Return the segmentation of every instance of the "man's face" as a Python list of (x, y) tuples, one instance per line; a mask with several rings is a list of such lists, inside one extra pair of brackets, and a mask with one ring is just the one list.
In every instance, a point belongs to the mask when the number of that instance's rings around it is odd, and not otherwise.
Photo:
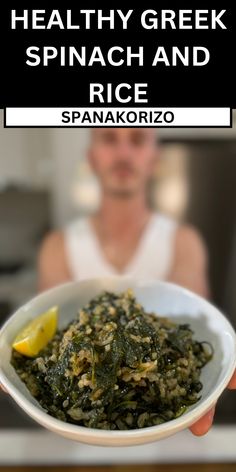
[(100, 181), (105, 192), (118, 196), (129, 197), (140, 191), (144, 190), (153, 173), (157, 155), (156, 133), (154, 129), (148, 128), (124, 129), (107, 128), (105, 129), (94, 129), (92, 133), (92, 140), (89, 152), (89, 158), (93, 169)]

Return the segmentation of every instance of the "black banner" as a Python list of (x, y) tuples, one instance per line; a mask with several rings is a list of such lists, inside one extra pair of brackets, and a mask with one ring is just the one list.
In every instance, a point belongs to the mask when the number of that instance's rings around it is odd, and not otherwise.
[(92, 106), (173, 107), (225, 107), (236, 108), (235, 65), (236, 67), (235, 8), (230, 1), (220, 2), (200, 1), (187, 2), (144, 2), (140, 8), (136, 8), (137, 2), (112, 2), (111, 9), (103, 8), (102, 2), (68, 2), (61, 8), (58, 2), (13, 2), (9, 0), (1, 9), (1, 72), (0, 107), (88, 107)]

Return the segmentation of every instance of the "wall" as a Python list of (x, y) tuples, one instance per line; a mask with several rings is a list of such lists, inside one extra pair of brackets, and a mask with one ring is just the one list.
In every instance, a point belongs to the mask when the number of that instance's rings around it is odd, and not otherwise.
[(0, 109), (0, 185), (13, 184), (21, 184), (32, 185), (38, 187), (46, 187), (48, 183), (49, 170), (50, 164), (50, 140), (51, 142), (50, 130), (44, 129), (3, 129), (3, 111)]
[(73, 185), (74, 185), (78, 176), (80, 163), (82, 162), (86, 153), (86, 148), (90, 131), (81, 129), (53, 129), (51, 132), (51, 145), (52, 167), (52, 180), (51, 184), (53, 211), (53, 221), (56, 226), (64, 225), (68, 221), (75, 215), (77, 209), (73, 206), (72, 197)]

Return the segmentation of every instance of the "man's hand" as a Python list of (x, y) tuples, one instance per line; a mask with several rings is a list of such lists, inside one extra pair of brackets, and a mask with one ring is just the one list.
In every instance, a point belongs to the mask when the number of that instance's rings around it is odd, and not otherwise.
[[(191, 432), (195, 435), (197, 436), (201, 436), (207, 433), (210, 429), (212, 425), (214, 417), (215, 410), (215, 406), (199, 420), (190, 427)], [(228, 386), (229, 389), (236, 389), (236, 370)]]

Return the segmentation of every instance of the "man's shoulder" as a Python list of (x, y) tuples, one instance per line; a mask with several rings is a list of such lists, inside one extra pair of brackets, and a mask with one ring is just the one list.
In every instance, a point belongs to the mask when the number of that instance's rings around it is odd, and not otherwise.
[(39, 287), (39, 291), (44, 290), (68, 281), (71, 280), (71, 275), (68, 267), (64, 242), (63, 232), (59, 230), (55, 230), (48, 234), (43, 241), (39, 252), (38, 259)]
[(53, 254), (54, 255), (58, 253), (61, 254), (61, 252), (64, 248), (64, 238), (63, 231), (61, 230), (55, 230), (53, 231), (52, 231), (48, 234), (47, 235), (42, 242), (40, 250), (40, 257), (46, 257)]
[(54, 230), (49, 233), (44, 239), (41, 246), (41, 251), (48, 253), (54, 253), (58, 251), (63, 252), (65, 249), (66, 244), (66, 240), (71, 237), (82, 237), (88, 233), (89, 226), (88, 223), (88, 218), (81, 217), (71, 221), (61, 229)]
[(207, 254), (206, 245), (204, 240), (199, 230), (195, 226), (188, 224), (183, 223), (178, 225), (176, 233), (176, 253), (183, 253), (187, 254), (189, 253), (193, 254), (197, 257), (205, 260), (207, 258)]
[(176, 237), (181, 241), (187, 242), (192, 244), (195, 243), (202, 243), (203, 245), (203, 238), (200, 232), (194, 225), (186, 223), (180, 223), (177, 228)]

